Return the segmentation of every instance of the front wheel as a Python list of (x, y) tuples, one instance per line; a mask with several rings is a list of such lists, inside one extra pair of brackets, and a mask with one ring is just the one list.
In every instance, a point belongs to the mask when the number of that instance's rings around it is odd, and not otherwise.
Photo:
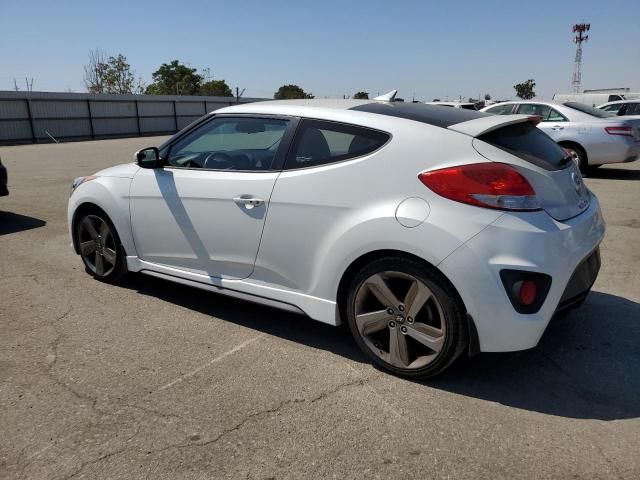
[(468, 339), (464, 310), (457, 300), (439, 278), (418, 262), (402, 258), (386, 257), (375, 261), (363, 268), (353, 280), (347, 299), (347, 316), (350, 329), (359, 347), (380, 367), (400, 376), (416, 378), (433, 376), (447, 368), (463, 351)]
[(113, 282), (119, 279), (126, 271), (126, 261), (123, 248), (113, 224), (104, 213), (96, 211), (84, 214), (77, 220), (75, 231), (77, 245), (80, 255), (88, 273), (100, 281)]

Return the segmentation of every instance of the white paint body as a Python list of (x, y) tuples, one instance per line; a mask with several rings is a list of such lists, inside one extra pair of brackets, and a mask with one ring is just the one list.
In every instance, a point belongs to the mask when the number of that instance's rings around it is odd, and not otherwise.
[[(110, 216), (127, 253), (127, 269), (285, 309), (302, 312), (316, 320), (335, 325), (340, 323), (337, 305), (338, 284), (351, 263), (364, 255), (383, 250), (404, 252), (419, 257), (441, 271), (454, 285), (476, 325), (481, 351), (509, 351), (535, 347), (545, 329), (575, 267), (597, 247), (604, 234), (604, 224), (595, 196), (586, 211), (573, 212), (549, 185), (562, 179), (487, 144), (480, 154), (474, 139), (473, 125), (466, 124), (456, 131), (401, 118), (350, 110), (323, 102), (268, 102), (228, 107), (215, 113), (268, 114), (316, 118), (369, 127), (388, 132), (393, 137), (384, 147), (366, 156), (323, 166), (277, 172), (249, 172), (190, 170), (177, 168), (143, 169), (132, 163), (97, 172), (95, 180), (85, 182), (76, 189), (69, 200), (69, 226), (78, 207), (86, 202), (96, 204)], [(487, 161), (488, 154), (525, 172), (537, 191), (549, 191), (545, 211), (511, 213), (466, 205), (438, 196), (417, 179), (418, 172), (449, 166)], [(540, 312), (532, 315), (517, 314), (510, 304), (499, 277), (500, 268), (515, 268), (546, 273), (553, 277), (552, 288)], [(265, 204), (249, 211), (236, 205), (232, 199), (244, 193), (265, 199)], [(499, 124), (492, 116), (478, 122), (475, 134)]]

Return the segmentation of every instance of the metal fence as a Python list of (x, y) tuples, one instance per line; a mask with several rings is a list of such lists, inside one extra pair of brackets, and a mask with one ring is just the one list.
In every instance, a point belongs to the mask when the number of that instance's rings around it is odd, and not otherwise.
[(174, 133), (206, 113), (230, 105), (265, 100), (256, 98), (240, 98), (238, 103), (234, 97), (137, 95), (127, 94), (123, 95), (38, 92), (22, 92), (0, 91), (0, 145), (122, 137), (169, 134)]

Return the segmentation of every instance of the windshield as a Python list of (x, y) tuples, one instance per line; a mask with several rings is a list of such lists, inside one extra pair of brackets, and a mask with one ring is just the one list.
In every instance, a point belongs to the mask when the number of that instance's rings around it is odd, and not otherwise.
[(615, 113), (604, 111), (581, 103), (575, 102), (567, 102), (562, 105), (579, 111), (599, 118), (609, 118), (615, 116)]

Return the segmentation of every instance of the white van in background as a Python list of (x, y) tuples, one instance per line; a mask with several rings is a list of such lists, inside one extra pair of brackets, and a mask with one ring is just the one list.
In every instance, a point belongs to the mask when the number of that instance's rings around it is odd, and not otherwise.
[(553, 97), (553, 101), (558, 103), (571, 102), (577, 102), (594, 107), (609, 102), (621, 100), (625, 100), (625, 95), (620, 93), (572, 93), (570, 94), (555, 94)]

